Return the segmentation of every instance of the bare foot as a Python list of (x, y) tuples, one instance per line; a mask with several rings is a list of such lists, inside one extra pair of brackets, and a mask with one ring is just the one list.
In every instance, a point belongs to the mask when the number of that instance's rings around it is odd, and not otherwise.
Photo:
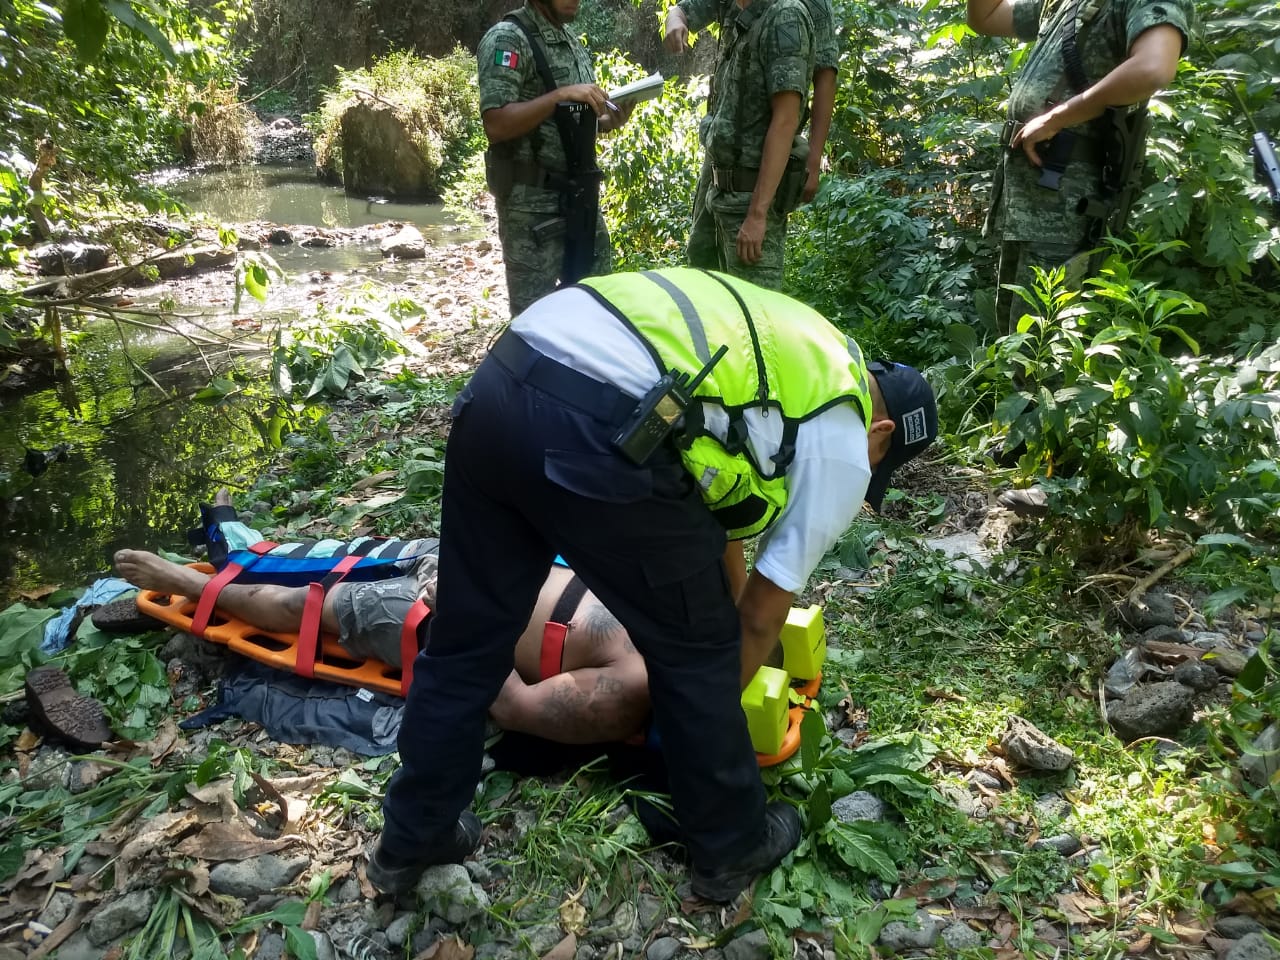
[(211, 577), (200, 572), (164, 559), (149, 551), (123, 549), (114, 554), (114, 567), (121, 577), (142, 589), (197, 598)]
[(232, 501), (228, 489), (224, 487), (219, 489), (215, 495), (214, 502), (214, 506), (232, 506)]

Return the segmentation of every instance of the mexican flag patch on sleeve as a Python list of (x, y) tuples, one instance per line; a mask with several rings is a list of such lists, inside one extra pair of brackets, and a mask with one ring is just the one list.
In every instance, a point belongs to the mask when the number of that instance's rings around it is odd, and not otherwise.
[(497, 50), (495, 53), (495, 64), (513, 69), (517, 68), (519, 60), (519, 54), (514, 51), (509, 51)]

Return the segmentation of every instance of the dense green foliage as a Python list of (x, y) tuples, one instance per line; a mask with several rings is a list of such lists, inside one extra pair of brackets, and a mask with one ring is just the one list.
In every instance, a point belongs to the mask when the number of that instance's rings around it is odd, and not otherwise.
[[(0, 205), (0, 265), (11, 257), (11, 243), (30, 229), (29, 205), (35, 203), (53, 223), (68, 216), (71, 205), (92, 209), (113, 203), (117, 197), (159, 203), (158, 194), (138, 182), (139, 174), (181, 157), (184, 132), (191, 116), (202, 111), (205, 92), (233, 82), (237, 61), (225, 38), (245, 6), (240, 0), (194, 5), (176, 0), (152, 0), (138, 5), (104, 0), (73, 0), (56, 6), (34, 0), (1, 0), (0, 5)], [(39, 196), (33, 196), (28, 184), (42, 140), (57, 150), (57, 164), (46, 177)]]

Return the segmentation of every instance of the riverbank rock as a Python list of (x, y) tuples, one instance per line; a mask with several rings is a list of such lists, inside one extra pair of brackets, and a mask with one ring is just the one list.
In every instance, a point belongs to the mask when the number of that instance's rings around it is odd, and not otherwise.
[(1193, 712), (1193, 692), (1188, 686), (1172, 681), (1136, 686), (1121, 703), (1110, 710), (1109, 719), (1117, 734), (1127, 742), (1146, 737), (1164, 737), (1178, 733), (1191, 721)]
[(111, 248), (103, 244), (90, 243), (78, 240), (45, 244), (35, 248), (29, 254), (38, 266), (39, 274), (43, 276), (66, 276), (83, 274), (106, 267), (111, 257)]
[(321, 173), (331, 179), (338, 175), (345, 189), (350, 193), (392, 197), (404, 200), (437, 199), (440, 193), (439, 162), (429, 162), (395, 108), (381, 101), (360, 99), (350, 105), (340, 119), (341, 156), (336, 159), (341, 169), (321, 167)]
[(1067, 769), (1075, 759), (1073, 751), (1048, 736), (1022, 717), (1015, 715), (1008, 717), (1006, 728), (1000, 741), (1006, 756), (1015, 763), (1035, 770), (1058, 771)]
[(383, 240), (380, 245), (382, 256), (401, 260), (426, 258), (426, 246), (424, 237), (418, 229), (411, 225), (405, 225), (399, 232)]

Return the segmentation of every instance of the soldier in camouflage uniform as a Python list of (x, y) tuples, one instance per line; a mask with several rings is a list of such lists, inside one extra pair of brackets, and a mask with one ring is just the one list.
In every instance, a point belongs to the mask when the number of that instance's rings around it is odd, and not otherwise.
[[(839, 51), (832, 0), (805, 0), (813, 24), (815, 53), (808, 144), (807, 177), (801, 200), (806, 203), (813, 199), (818, 189), (823, 156), (833, 114)], [(723, 36), (740, 9), (735, 0), (683, 0), (668, 10), (664, 31), (664, 45), (669, 52), (678, 54), (686, 52), (690, 31), (696, 32), (717, 21)]]
[[(577, 15), (579, 0), (528, 0), (516, 13), (537, 37), (558, 87), (548, 93), (539, 74), (529, 39), (517, 24), (505, 19), (491, 27), (482, 38), (477, 51), (480, 107), (485, 132), (492, 149), (505, 165), (505, 183), (497, 185), (490, 169), (506, 271), (511, 314), (515, 316), (558, 285), (564, 253), (564, 235), (541, 235), (533, 229), (561, 215), (560, 194), (545, 183), (547, 173), (563, 175), (569, 167), (553, 113), (558, 102), (584, 103), (599, 119), (599, 130), (611, 130), (622, 124), (630, 112), (611, 109), (604, 92), (595, 84), (590, 56), (578, 38), (565, 28)], [(602, 216), (596, 218), (594, 275), (610, 272), (611, 246)]]
[[(737, 10), (716, 0), (682, 0), (666, 22), (671, 45), (682, 48), (688, 29), (698, 30), (721, 16), (720, 49), (707, 110), (700, 132), (706, 156), (696, 191), (687, 256), (691, 266), (721, 270), (773, 289), (781, 289), (787, 216), (799, 203), (808, 178), (809, 145), (800, 133), (815, 63), (815, 28), (807, 0), (738, 0)], [(829, 0), (816, 0), (815, 7), (825, 9), (829, 47), (824, 48), (824, 59), (835, 60)]]
[[(1066, 264), (1069, 282), (1079, 283), (1092, 270), (1088, 249), (1090, 222), (1078, 209), (1081, 202), (1100, 197), (1103, 147), (1089, 124), (1109, 107), (1122, 108), (1140, 104), (1173, 79), (1194, 15), (1191, 0), (967, 0), (967, 24), (979, 33), (1037, 42), (1012, 87), (1003, 142), (1008, 148), (997, 171), (985, 233), (999, 235), (1001, 242), (997, 282), (997, 327), (1009, 333), (1028, 308), (1020, 298), (999, 286), (1005, 284), (1032, 285), (1032, 266), (1045, 269)], [(1039, 185), (1044, 161), (1037, 149), (1065, 129), (1078, 135), (1057, 190)], [(1089, 86), (1073, 91), (1063, 47), (1073, 19), (1078, 58)]]

